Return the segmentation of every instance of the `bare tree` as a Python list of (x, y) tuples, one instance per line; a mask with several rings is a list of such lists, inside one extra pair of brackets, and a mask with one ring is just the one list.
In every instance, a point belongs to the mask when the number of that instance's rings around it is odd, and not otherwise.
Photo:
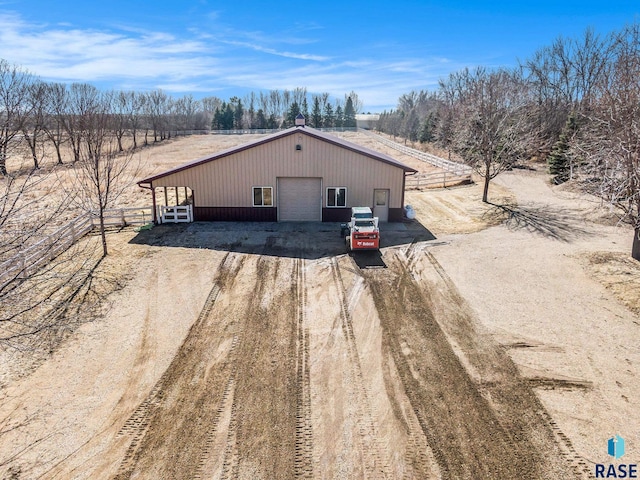
[(281, 106), (282, 110), (280, 114), (281, 117), (284, 118), (289, 110), (293, 101), (293, 97), (292, 92), (285, 88), (280, 94), (281, 100)]
[(168, 124), (167, 118), (171, 108), (171, 98), (163, 91), (159, 89), (153, 91), (148, 94), (145, 103), (145, 110), (151, 126), (153, 130), (154, 142), (166, 139)]
[[(68, 288), (74, 283), (71, 279), (78, 271), (77, 266), (84, 262), (85, 258), (77, 247), (69, 247), (65, 257), (57, 257), (60, 243), (69, 240), (56, 237), (57, 220), (66, 210), (69, 200), (53, 176), (44, 170), (31, 169), (24, 174), (25, 168), (21, 168), (16, 172), (12, 172), (0, 179), (0, 262), (3, 266), (0, 279), (0, 345), (21, 348), (33, 341), (32, 337), (50, 327), (56, 329), (60, 327), (52, 310), (62, 307), (56, 301), (69, 292)], [(41, 257), (30, 260), (24, 252), (31, 247), (36, 247)], [(41, 208), (43, 201), (47, 203), (47, 209)], [(43, 192), (47, 192), (46, 200), (43, 200)]]
[[(222, 105), (222, 101), (219, 97), (211, 96), (209, 97), (205, 97), (200, 100), (204, 111), (209, 114), (213, 115), (216, 109)], [(262, 103), (262, 92), (260, 96), (260, 100)]]
[(61, 165), (63, 163), (62, 158), (61, 147), (66, 141), (64, 134), (66, 130), (65, 123), (65, 115), (67, 114), (68, 90), (64, 84), (56, 83), (47, 83), (45, 86), (45, 115), (44, 130), (47, 137), (54, 146), (57, 158), (57, 163)]
[(0, 58), (0, 175), (7, 175), (7, 160), (11, 151), (19, 145), (19, 136), (30, 113), (28, 109), (30, 89), (35, 79), (31, 74), (19, 67), (11, 64)]
[(460, 113), (455, 122), (455, 146), (464, 159), (484, 180), (482, 202), (488, 202), (488, 191), (490, 180), (517, 162), (531, 143), (530, 120), (525, 107), (527, 103), (527, 88), (518, 71), (500, 69), (492, 72), (480, 67), (472, 71), (466, 69), (450, 76), (453, 89), (457, 91)]
[[(46, 179), (45, 175), (35, 175), (35, 168), (24, 174), (18, 172), (14, 173), (9, 173), (0, 179), (0, 261), (3, 261), (31, 243), (32, 239), (37, 237), (46, 227), (51, 220), (51, 214), (56, 215), (60, 209), (50, 209), (49, 215), (33, 213), (38, 211), (37, 207), (38, 197), (37, 192)], [(22, 275), (23, 271), (17, 270), (15, 276)]]
[(597, 85), (597, 101), (593, 105), (588, 115), (589, 123), (575, 147), (575, 155), (584, 155), (588, 160), (588, 172), (583, 184), (592, 192), (600, 196), (618, 211), (621, 220), (634, 226), (635, 232), (632, 255), (640, 261), (640, 24), (633, 24), (612, 36), (612, 56)]
[(258, 98), (256, 94), (252, 91), (244, 97), (244, 104), (249, 106), (245, 113), (247, 126), (250, 130), (256, 128), (256, 103), (258, 102)]
[(138, 146), (137, 139), (137, 133), (142, 127), (143, 119), (142, 114), (144, 110), (144, 103), (146, 99), (146, 95), (133, 91), (124, 92), (125, 100), (124, 113), (127, 119), (127, 124), (132, 137), (132, 149), (136, 150)]
[(191, 95), (187, 95), (178, 99), (174, 103), (174, 108), (176, 116), (176, 128), (180, 130), (196, 130), (197, 115), (202, 109), (201, 103)]
[(117, 140), (118, 149), (119, 153), (124, 151), (123, 138), (128, 129), (129, 119), (127, 114), (129, 109), (128, 106), (130, 99), (128, 92), (118, 91), (111, 94), (113, 98), (113, 108), (111, 121), (113, 132)]
[(305, 87), (295, 87), (292, 93), (292, 101), (300, 106), (302, 106), (307, 97), (307, 88)]
[(267, 99), (266, 110), (267, 116), (281, 117), (282, 112), (282, 105), (281, 107), (282, 101), (281, 96), (279, 91), (275, 90), (270, 90)]
[(112, 107), (114, 100), (112, 93), (102, 93), (96, 98), (93, 108), (85, 113), (80, 120), (82, 127), (80, 140), (79, 157), (73, 179), (73, 187), (77, 195), (76, 200), (84, 210), (98, 216), (102, 246), (103, 257), (108, 254), (105, 220), (105, 212), (132, 183), (137, 173), (138, 167), (132, 163), (133, 153), (130, 151), (124, 154), (119, 154), (119, 149), (111, 128)]
[(68, 93), (68, 100), (65, 104), (66, 110), (63, 117), (65, 130), (72, 149), (74, 162), (80, 161), (80, 153), (85, 124), (84, 120), (96, 107), (100, 96), (100, 92), (95, 86), (85, 83), (73, 83), (70, 87)]
[(23, 136), (28, 145), (31, 155), (35, 170), (40, 167), (40, 160), (44, 155), (43, 149), (40, 144), (45, 135), (44, 131), (46, 122), (46, 92), (47, 88), (44, 82), (37, 80), (29, 85), (29, 93), (27, 100), (26, 109), (29, 113), (22, 126), (22, 130)]
[(553, 145), (557, 142), (570, 113), (579, 118), (588, 111), (595, 97), (595, 88), (610, 56), (610, 43), (608, 39), (601, 38), (591, 29), (587, 29), (581, 38), (576, 39), (558, 38), (549, 46), (541, 48), (522, 65), (534, 94), (530, 107), (536, 119), (536, 128), (539, 133), (536, 155), (543, 157), (549, 153)]
[(407, 113), (416, 108), (418, 102), (418, 98), (419, 94), (415, 90), (401, 96), (398, 101), (398, 109), (406, 113)]

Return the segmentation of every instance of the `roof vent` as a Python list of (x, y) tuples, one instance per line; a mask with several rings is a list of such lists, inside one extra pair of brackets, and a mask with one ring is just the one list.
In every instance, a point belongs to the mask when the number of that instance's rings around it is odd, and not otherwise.
[(295, 121), (295, 126), (300, 126), (304, 127), (306, 123), (306, 121), (304, 115), (301, 114), (303, 113), (300, 113), (296, 116)]

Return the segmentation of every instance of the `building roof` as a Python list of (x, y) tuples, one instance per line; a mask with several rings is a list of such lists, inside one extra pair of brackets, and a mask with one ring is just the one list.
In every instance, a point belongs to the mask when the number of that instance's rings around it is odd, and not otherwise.
[(295, 134), (303, 134), (335, 145), (369, 157), (375, 160), (383, 162), (399, 168), (410, 173), (415, 173), (418, 171), (407, 166), (391, 157), (387, 155), (347, 141), (340, 138), (312, 128), (299, 126), (287, 129), (254, 141), (245, 144), (220, 151), (214, 154), (191, 161), (177, 167), (144, 179), (138, 182), (138, 185), (146, 184), (150, 185), (154, 180), (210, 162), (226, 157), (245, 150), (249, 149)]

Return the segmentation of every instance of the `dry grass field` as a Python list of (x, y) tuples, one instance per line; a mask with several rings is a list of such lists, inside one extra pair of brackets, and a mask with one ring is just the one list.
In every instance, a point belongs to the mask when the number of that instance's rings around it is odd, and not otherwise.
[[(120, 279), (103, 301), (100, 311), (79, 309), (77, 329), (35, 362), (24, 352), (3, 352), (0, 380), (0, 479), (287, 479), (291, 478), (522, 479), (591, 478), (595, 463), (608, 462), (606, 442), (614, 433), (626, 438), (630, 458), (635, 462), (640, 441), (640, 351), (639, 347), (640, 264), (628, 260), (632, 230), (612, 223), (593, 198), (549, 185), (543, 172), (518, 170), (501, 175), (490, 188), (490, 205), (481, 204), (479, 184), (426, 192), (408, 192), (405, 201), (415, 207), (418, 221), (384, 226), (381, 254), (346, 255), (335, 224), (199, 223), (159, 227), (138, 233), (128, 229), (110, 234), (111, 255), (99, 265), (97, 278)], [(254, 137), (197, 136), (145, 150), (145, 176)], [(149, 193), (135, 187), (121, 200), (128, 206), (150, 204)], [(349, 132), (346, 139), (376, 148), (369, 137)], [(381, 147), (382, 151), (421, 170), (429, 168)]]

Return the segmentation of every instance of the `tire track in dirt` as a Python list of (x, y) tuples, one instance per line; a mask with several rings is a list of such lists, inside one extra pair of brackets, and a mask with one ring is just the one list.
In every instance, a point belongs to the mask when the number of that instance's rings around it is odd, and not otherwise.
[[(219, 452), (225, 452), (233, 447), (233, 438), (231, 435), (235, 432), (233, 428), (233, 423), (235, 406), (234, 401), (234, 391), (236, 370), (234, 368), (230, 376), (222, 396), (222, 401), (216, 411), (216, 415), (213, 421), (206, 439), (198, 468), (193, 478), (196, 479), (208, 478), (212, 472), (216, 472), (218, 463), (222, 465), (222, 474), (221, 478), (224, 478), (225, 467), (228, 468), (224, 458), (222, 462), (219, 462)], [(230, 352), (229, 353), (230, 361), (232, 364), (238, 340), (237, 334), (233, 339)]]
[[(236, 416), (237, 408), (237, 403), (233, 399), (229, 404), (228, 408), (229, 420), (227, 425), (226, 434), (223, 431), (223, 441), (221, 441), (219, 452), (223, 454), (221, 465), (221, 470), (220, 479), (224, 480), (237, 478), (239, 465), (237, 447), (237, 420)], [(230, 379), (230, 383), (234, 385), (234, 374)]]
[(222, 264), (204, 308), (172, 362), (151, 393), (128, 420), (119, 435), (133, 437), (116, 478), (170, 478), (175, 480), (205, 478), (310, 478), (313, 473), (308, 332), (304, 317), (305, 288), (304, 261), (278, 257), (277, 239), (267, 241), (260, 255), (229, 254)]
[[(529, 397), (535, 397), (524, 381), (504, 378), (500, 365), (495, 371), (490, 371), (490, 365), (483, 365), (485, 375), (491, 373), (497, 386), (489, 393), (484, 386), (475, 382), (454, 350), (438, 321), (461, 321), (457, 316), (464, 316), (464, 310), (448, 311), (437, 294), (431, 295), (415, 279), (416, 274), (408, 269), (409, 261), (396, 252), (384, 260), (389, 268), (384, 271), (369, 271), (365, 274), (381, 321), (384, 345), (390, 351), (417, 419), (440, 468), (442, 477), (454, 479), (486, 478), (504, 479), (571, 478), (567, 466), (548, 466), (545, 456), (550, 453), (533, 438), (540, 433), (540, 426), (529, 424), (542, 406), (537, 402), (531, 402)], [(411, 258), (417, 254), (411, 247), (406, 253), (412, 264), (421, 260)], [(443, 310), (454, 315), (439, 319)], [(491, 397), (501, 393), (499, 404)], [(495, 356), (491, 360), (506, 360)], [(496, 411), (496, 407), (503, 408), (502, 412)]]
[[(427, 438), (421, 426), (420, 416), (421, 412), (413, 407), (404, 391), (397, 391), (391, 378), (398, 378), (398, 367), (393, 360), (392, 356), (387, 344), (383, 343), (382, 347), (384, 380), (388, 392), (394, 392), (390, 397), (396, 418), (401, 421), (406, 439), (404, 454), (404, 462), (403, 479), (408, 480), (418, 478), (441, 478), (441, 473)], [(417, 260), (422, 249), (419, 238), (415, 237), (409, 245), (402, 252), (406, 259), (408, 265), (413, 265)], [(365, 277), (361, 276), (362, 283), (367, 284)]]
[[(231, 478), (247, 479), (252, 478), (294, 478), (296, 467), (297, 420), (299, 391), (296, 366), (298, 331), (298, 323), (295, 319), (298, 308), (297, 284), (294, 260), (261, 254), (256, 263), (256, 285), (250, 293), (249, 304), (245, 321), (247, 334), (238, 345), (236, 386), (235, 391), (235, 453), (238, 462), (232, 462)], [(266, 253), (277, 252), (279, 247), (274, 244), (265, 246)]]
[[(228, 291), (233, 288), (234, 279), (243, 266), (244, 257), (236, 254), (227, 254), (221, 263), (212, 288), (200, 314), (171, 364), (142, 404), (136, 410), (120, 431), (119, 435), (130, 435), (132, 439), (115, 478), (129, 478), (141, 472), (151, 477), (164, 478), (195, 478), (203, 453), (211, 424), (215, 423), (217, 409), (204, 407), (211, 404), (220, 406), (224, 401), (224, 396), (232, 371), (231, 363), (226, 360), (225, 352), (232, 341), (234, 323), (232, 314), (230, 322), (213, 323), (210, 318), (221, 291)], [(217, 357), (216, 368), (211, 368), (203, 363), (201, 355)]]
[(297, 393), (296, 417), (297, 419), (296, 432), (295, 478), (313, 478), (313, 442), (311, 413), (309, 329), (306, 323), (306, 313), (307, 295), (305, 275), (305, 263), (303, 258), (296, 258), (293, 277), (296, 296), (297, 311), (296, 315), (297, 325), (296, 365)]
[(354, 398), (356, 415), (355, 421), (358, 431), (365, 478), (390, 478), (389, 467), (383, 459), (382, 449), (379, 443), (380, 436), (375, 421), (376, 417), (372, 407), (371, 396), (366, 387), (352, 323), (350, 305), (355, 301), (350, 299), (342, 277), (338, 258), (334, 256), (331, 260), (331, 270), (332, 278), (338, 293), (338, 299), (340, 306), (340, 320), (342, 333), (346, 342), (349, 365), (346, 372), (351, 378), (352, 394)]
[[(573, 389), (589, 389), (592, 385), (588, 382), (547, 379), (521, 379), (516, 367), (506, 355), (497, 355), (494, 351), (491, 356), (498, 357), (491, 360), (483, 359), (470, 360), (480, 377), (490, 377), (483, 363), (490, 363), (494, 368), (499, 365), (504, 371), (503, 378), (519, 379), (521, 383), (526, 383), (530, 388), (522, 387), (526, 394), (521, 394), (517, 402), (528, 407), (529, 415), (535, 415), (539, 425), (535, 425), (532, 418), (530, 429), (541, 429), (542, 425), (548, 430), (537, 437), (548, 437), (550, 432), (558, 449), (559, 456), (568, 464), (577, 478), (589, 478), (592, 473), (586, 459), (578, 454), (570, 440), (548, 413), (531, 388), (539, 386), (554, 388)], [(451, 301), (460, 303), (464, 301), (457, 291), (453, 281), (431, 252), (424, 251), (424, 256), (437, 274), (447, 287)], [(498, 403), (503, 396), (515, 394), (506, 392), (504, 386), (506, 381), (499, 383), (491, 381), (486, 381), (482, 383), (482, 388), (490, 399), (497, 403), (496, 410), (506, 411), (507, 407)], [(466, 321), (458, 326), (454, 335), (462, 340), (458, 343), (469, 345), (475, 343), (476, 339), (466, 338), (474, 329), (470, 322)]]

